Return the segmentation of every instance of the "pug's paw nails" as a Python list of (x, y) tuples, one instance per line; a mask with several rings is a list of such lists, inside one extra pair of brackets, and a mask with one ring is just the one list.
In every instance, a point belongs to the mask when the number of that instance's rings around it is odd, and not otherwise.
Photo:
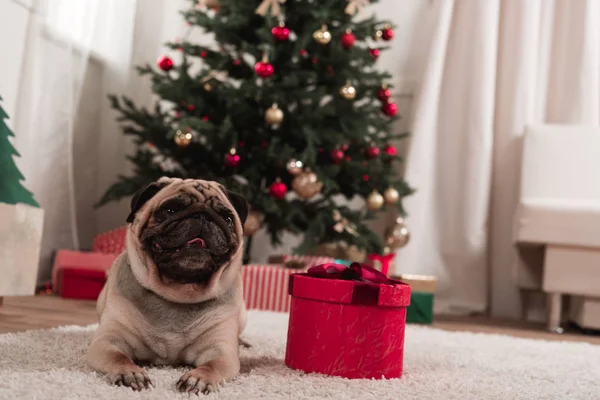
[(181, 392), (185, 392), (197, 394), (199, 393), (208, 394), (217, 390), (220, 379), (220, 375), (213, 371), (203, 367), (199, 367), (185, 373), (179, 380), (176, 385), (177, 389)]
[(125, 370), (116, 372), (109, 375), (109, 380), (114, 384), (118, 386), (124, 386), (129, 387), (136, 391), (140, 391), (143, 389), (148, 389), (154, 387), (152, 382), (145, 371), (139, 367), (135, 366)]

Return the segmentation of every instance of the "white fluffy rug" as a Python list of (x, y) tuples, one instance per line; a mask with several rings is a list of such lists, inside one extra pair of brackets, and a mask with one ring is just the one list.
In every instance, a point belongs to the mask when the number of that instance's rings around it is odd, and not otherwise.
[[(401, 379), (383, 381), (353, 380), (305, 374), (286, 368), (283, 362), (285, 347), (287, 315), (267, 312), (251, 312), (245, 338), (253, 344), (253, 348), (242, 351), (242, 374), (207, 398), (232, 399), (377, 399), (416, 400), (439, 399), (600, 399), (600, 347), (582, 343), (553, 342), (529, 340), (496, 335), (449, 332), (411, 325), (406, 330), (405, 373)], [(134, 392), (127, 388), (110, 386), (104, 378), (89, 370), (83, 363), (83, 357), (95, 326), (83, 327), (70, 326), (49, 330), (0, 335), (0, 399), (94, 399), (154, 399), (158, 400), (190, 398), (173, 390), (175, 383), (184, 369), (162, 368), (150, 368), (149, 374), (157, 388), (150, 391)]]

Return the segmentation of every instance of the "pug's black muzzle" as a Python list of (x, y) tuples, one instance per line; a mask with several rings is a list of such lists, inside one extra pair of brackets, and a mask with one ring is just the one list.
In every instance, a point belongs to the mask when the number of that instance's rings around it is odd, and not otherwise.
[(220, 215), (212, 209), (202, 204), (195, 204), (170, 216), (156, 226), (148, 229), (144, 232), (142, 240), (146, 250), (152, 257), (161, 275), (178, 282), (205, 282), (229, 260), (233, 252), (237, 247), (237, 239), (233, 231), (233, 227)]

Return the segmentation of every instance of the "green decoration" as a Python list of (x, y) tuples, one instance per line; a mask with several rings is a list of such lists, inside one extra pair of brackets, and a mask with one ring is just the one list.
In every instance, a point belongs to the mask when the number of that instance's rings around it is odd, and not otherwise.
[[(34, 199), (33, 194), (23, 187), (21, 183), (24, 177), (18, 169), (14, 161), (13, 156), (20, 157), (20, 155), (9, 140), (9, 136), (15, 136), (8, 127), (5, 122), (9, 117), (0, 105), (0, 198), (0, 203), (14, 204), (21, 203), (28, 204), (39, 208), (39, 204)], [(0, 101), (3, 99), (0, 96)]]
[(426, 324), (431, 324), (433, 320), (434, 293), (422, 292), (412, 292), (411, 297), (410, 304), (407, 310), (406, 321), (407, 323)]
[[(128, 197), (146, 184), (163, 176), (215, 180), (246, 197), (254, 210), (264, 216), (264, 225), (274, 245), (280, 245), (284, 232), (303, 235), (304, 240), (295, 252), (305, 254), (323, 243), (343, 243), (371, 253), (383, 254), (383, 239), (367, 225), (379, 212), (392, 209), (404, 216), (401, 198), (414, 191), (397, 173), (399, 160), (394, 143), (407, 135), (394, 130), (397, 119), (390, 74), (377, 68), (377, 55), (386, 48), (387, 40), (374, 42), (372, 36), (390, 23), (373, 18), (355, 19), (344, 1), (297, 1), (277, 2), (277, 13), (257, 13), (258, 1), (238, 0), (219, 0), (219, 8), (201, 6), (207, 3), (190, 0), (189, 8), (181, 12), (191, 30), (200, 28), (214, 36), (216, 45), (208, 46), (193, 41), (186, 36), (167, 45), (178, 57), (161, 56), (156, 63), (138, 67), (138, 74), (149, 77), (157, 102), (153, 108), (140, 107), (127, 97), (110, 96), (111, 105), (120, 115), (124, 131), (139, 147), (128, 158), (133, 164), (133, 174), (121, 176), (105, 193), (98, 205)], [(399, 200), (375, 210), (356, 210), (340, 205), (340, 199), (366, 198), (374, 191), (383, 193), (390, 188), (397, 190)], [(182, 167), (174, 171), (159, 162), (150, 148), (175, 161)], [(191, 132), (189, 143), (183, 146), (176, 142), (176, 132)], [(326, 24), (329, 40), (320, 42), (312, 36)], [(314, 182), (298, 182), (308, 169), (316, 175)], [(337, 214), (353, 229), (339, 229)], [(352, 31), (352, 46), (341, 39)], [(235, 154), (240, 157), (233, 163), (229, 154)], [(303, 193), (306, 198), (300, 198), (294, 190)], [(353, 88), (350, 96), (346, 92), (349, 85)]]

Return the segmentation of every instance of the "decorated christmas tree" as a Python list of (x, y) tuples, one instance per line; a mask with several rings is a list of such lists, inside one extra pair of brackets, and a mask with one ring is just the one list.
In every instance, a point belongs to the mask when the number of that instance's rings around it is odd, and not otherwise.
[[(189, 8), (181, 13), (191, 31), (200, 28), (214, 36), (215, 45), (206, 46), (190, 41), (189, 33), (167, 45), (181, 55), (159, 57), (156, 67), (148, 65), (137, 68), (139, 73), (151, 77), (153, 91), (159, 97), (152, 111), (139, 107), (126, 97), (111, 97), (113, 107), (120, 112), (125, 134), (133, 136), (138, 150), (129, 158), (135, 167), (131, 176), (122, 176), (103, 196), (101, 204), (131, 195), (142, 186), (164, 175), (215, 180), (247, 197), (252, 209), (245, 227), (248, 237), (262, 226), (266, 227), (274, 244), (280, 243), (283, 231), (302, 234), (304, 239), (297, 252), (304, 253), (324, 243), (341, 243), (371, 252), (381, 253), (385, 246), (393, 248), (407, 237), (405, 227), (385, 243), (381, 236), (369, 228), (367, 221), (386, 208), (392, 208), (403, 216), (402, 197), (411, 193), (411, 188), (396, 175), (398, 157), (393, 141), (405, 135), (392, 132), (398, 108), (392, 100), (392, 88), (385, 83), (392, 77), (376, 69), (377, 59), (395, 33), (390, 22), (364, 16), (366, 0), (218, 0), (192, 0)], [(364, 209), (352, 209), (345, 204), (357, 197), (367, 200)]]
[[(38, 207), (40, 206), (35, 200), (31, 192), (24, 188), (21, 182), (24, 178), (17, 167), (12, 156), (20, 156), (9, 140), (9, 136), (15, 136), (6, 124), (8, 116), (0, 104), (0, 203), (12, 204), (23, 203)], [(0, 101), (3, 99), (0, 96)]]

